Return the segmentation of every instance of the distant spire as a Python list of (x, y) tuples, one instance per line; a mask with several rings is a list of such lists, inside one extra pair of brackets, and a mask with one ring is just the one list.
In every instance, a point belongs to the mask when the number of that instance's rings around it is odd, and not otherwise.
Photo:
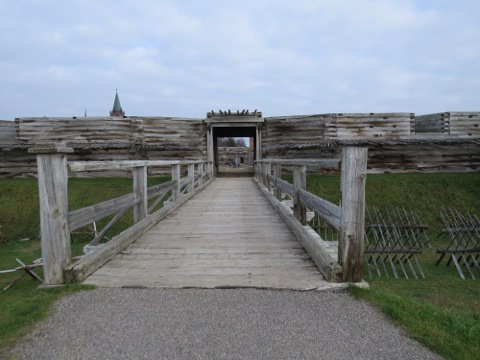
[(87, 117), (87, 110), (85, 107), (84, 117)]
[(116, 88), (116, 93), (113, 108), (111, 112), (110, 110), (110, 116), (125, 116), (125, 113), (122, 108), (120, 102), (118, 94), (118, 90)]

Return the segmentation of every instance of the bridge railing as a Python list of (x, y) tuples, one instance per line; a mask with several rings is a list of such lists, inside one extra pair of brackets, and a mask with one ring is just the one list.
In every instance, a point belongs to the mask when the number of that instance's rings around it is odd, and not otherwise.
[[(358, 282), (362, 280), (363, 268), (363, 248), (365, 213), (365, 189), (367, 166), (368, 149), (361, 147), (347, 147), (342, 149), (341, 161), (336, 160), (278, 159), (263, 159), (255, 162), (255, 178), (261, 189), (286, 222), (315, 262), (327, 280), (334, 282), (339, 281)], [(309, 166), (331, 170), (341, 168), (341, 205), (334, 204), (307, 191), (307, 170)], [(325, 241), (308, 225), (307, 216), (307, 209), (312, 211), (338, 233), (338, 248), (332, 247), (332, 242)], [(293, 173), (293, 184), (282, 179), (282, 169), (290, 168)], [(293, 211), (289, 210), (282, 202), (282, 193), (287, 195), (293, 200)]]
[[(73, 151), (60, 144), (43, 144), (29, 150), (30, 153), (36, 153), (37, 157), (40, 209), (41, 238), (45, 285), (53, 285), (81, 281), (165, 217), (206, 186), (213, 178), (213, 163), (206, 161), (167, 161), (163, 160), (153, 161), (115, 161), (67, 162), (67, 154)], [(133, 188), (131, 193), (79, 209), (68, 212), (68, 173), (94, 171), (118, 171), (116, 170), (131, 171), (133, 180)], [(77, 262), (72, 262), (71, 249), (71, 232), (110, 216), (114, 216), (89, 244), (92, 251), (83, 256)], [(133, 207), (133, 225), (100, 246), (96, 246), (109, 230)], [(171, 180), (148, 188), (147, 184), (149, 169), (158, 171), (158, 168), (170, 168)]]

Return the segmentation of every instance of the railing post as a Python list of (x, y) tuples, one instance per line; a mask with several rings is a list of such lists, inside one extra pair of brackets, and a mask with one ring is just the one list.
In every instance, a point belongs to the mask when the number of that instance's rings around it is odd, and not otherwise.
[(341, 209), (340, 232), (338, 255), (338, 261), (343, 270), (343, 281), (352, 282), (358, 282), (362, 280), (363, 270), (364, 236), (365, 208), (365, 193), (366, 175), (368, 156), (368, 148), (352, 147), (342, 148), (341, 179), (342, 203)]
[(198, 164), (199, 168), (199, 176), (200, 174), (199, 186), (203, 185), (204, 181), (204, 167), (205, 163), (203, 162), (202, 162)]
[(266, 175), (267, 175), (267, 164), (266, 162), (262, 162), (261, 165), (261, 177), (263, 185), (268, 188), (268, 183)]
[(210, 161), (208, 164), (208, 169), (209, 179), (212, 179), (214, 176), (214, 162)]
[[(282, 175), (282, 168), (281, 164), (273, 164), (273, 175), (275, 180), (277, 179), (281, 179)], [(281, 200), (281, 196), (282, 192), (280, 188), (274, 184), (274, 193), (275, 197), (279, 200)]]
[(302, 226), (307, 224), (306, 217), (306, 207), (300, 204), (299, 197), (299, 190), (306, 190), (306, 165), (294, 165), (293, 169), (294, 169), (293, 177), (294, 193), (293, 202), (294, 200), (294, 214), (297, 220), (301, 222)]
[(272, 174), (272, 165), (270, 162), (266, 162), (268, 163), (265, 163), (265, 184), (268, 190), (270, 191), (272, 190), (272, 186), (268, 177), (268, 176)]
[(257, 160), (261, 160), (262, 158), (262, 137), (261, 139), (262, 133), (262, 129), (261, 125), (257, 125), (256, 129), (256, 133), (255, 154), (255, 159)]
[(193, 163), (189, 164), (188, 165), (188, 180), (189, 178), (188, 192), (193, 192), (195, 185), (195, 164)]
[(37, 159), (41, 234), (41, 243), (45, 285), (56, 285), (64, 283), (64, 277), (63, 270), (69, 263), (71, 259), (71, 251), (70, 234), (68, 224), (68, 176), (66, 154), (73, 153), (73, 149), (66, 148), (65, 144), (38, 144), (33, 148), (29, 149), (29, 153), (36, 154)]
[(181, 185), (180, 168), (180, 164), (173, 164), (172, 167), (172, 180), (177, 181), (177, 185), (172, 191), (172, 200), (173, 202), (177, 201), (180, 197), (181, 189)]
[(133, 175), (133, 192), (135, 195), (135, 199), (136, 203), (133, 208), (134, 216), (134, 222), (135, 224), (144, 219), (147, 215), (148, 204), (147, 191), (147, 166), (139, 166), (132, 169)]

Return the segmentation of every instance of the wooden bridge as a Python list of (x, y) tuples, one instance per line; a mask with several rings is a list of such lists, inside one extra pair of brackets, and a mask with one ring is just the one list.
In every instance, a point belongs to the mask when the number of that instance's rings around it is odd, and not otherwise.
[(141, 237), (86, 279), (85, 283), (110, 287), (139, 286), (176, 288), (181, 287), (246, 287), (311, 289), (329, 287), (318, 269), (292, 233), (263, 195), (251, 178), (217, 178), (214, 182), (176, 211), (145, 233)]
[[(308, 163), (288, 160), (277, 161), (269, 159), (256, 162), (254, 178), (214, 178), (213, 163), (201, 161), (139, 161), (66, 163), (66, 154), (71, 150), (55, 146), (45, 146), (30, 150), (37, 154), (41, 213), (42, 250), (46, 286), (71, 282), (83, 282), (100, 286), (129, 287), (204, 287), (208, 288), (249, 287), (301, 289), (318, 289), (342, 286), (347, 282), (358, 282), (362, 280), (364, 210), (364, 192), (367, 152), (366, 148), (345, 148), (342, 157), (342, 207), (306, 192), (306, 172)], [(68, 212), (68, 171), (130, 170), (133, 178), (133, 193), (81, 209)], [(135, 219), (133, 226), (74, 262), (70, 251), (70, 232), (105, 217), (114, 217), (91, 243), (97, 244), (101, 237), (132, 207)], [(324, 241), (308, 224), (307, 213), (319, 215), (339, 233), (339, 242)], [(166, 167), (171, 171), (172, 181), (147, 188), (147, 174)], [(282, 179), (282, 170), (287, 167), (293, 174), (293, 184)], [(315, 161), (315, 167), (338, 167), (338, 162)], [(284, 198), (291, 199), (292, 209), (285, 204)]]

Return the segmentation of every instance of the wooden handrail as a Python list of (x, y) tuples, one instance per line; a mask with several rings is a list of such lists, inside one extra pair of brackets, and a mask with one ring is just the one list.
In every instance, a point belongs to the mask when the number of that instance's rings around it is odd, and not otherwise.
[[(79, 161), (67, 163), (67, 154), (74, 151), (63, 144), (40, 144), (28, 151), (37, 155), (41, 227), (41, 238), (45, 285), (63, 284), (73, 274), (65, 275), (67, 267), (76, 274), (72, 277), (78, 280), (100, 266), (123, 247), (140, 235), (201, 188), (214, 177), (212, 162), (200, 160), (184, 161), (173, 160), (133, 161), (95, 161), (91, 162)], [(68, 170), (72, 172), (114, 170), (131, 170), (133, 175), (133, 189), (132, 193), (69, 212), (68, 211)], [(75, 272), (71, 263), (71, 241), (70, 232), (111, 215), (115, 216), (99, 234), (103, 236), (133, 206), (135, 224), (111, 240), (112, 244), (85, 256), (79, 270)], [(167, 167), (172, 167), (172, 181), (147, 188), (148, 167)], [(155, 208), (162, 199), (154, 201), (154, 206), (148, 207), (148, 200), (158, 196), (163, 198), (170, 189), (173, 195), (168, 207), (163, 207), (151, 214), (148, 213)], [(180, 166), (188, 166), (188, 177), (181, 178)], [(186, 186), (186, 195), (181, 196), (182, 186)], [(93, 242), (97, 243), (101, 236), (96, 236)]]
[[(255, 178), (260, 185), (265, 187), (269, 195), (273, 192), (275, 198), (280, 202), (282, 191), (290, 196), (293, 200), (293, 214), (296, 220), (303, 226), (307, 225), (306, 216), (306, 208), (311, 209), (328, 223), (339, 233), (338, 256), (338, 264), (342, 266), (342, 277), (343, 281), (357, 282), (362, 280), (363, 268), (363, 246), (365, 215), (365, 189), (368, 149), (361, 147), (344, 147), (342, 151), (341, 161), (326, 159), (264, 159), (255, 161)], [(322, 198), (310, 193), (306, 189), (306, 171), (309, 165), (317, 168), (338, 170), (339, 165), (341, 165), (341, 174), (342, 206), (336, 205)], [(281, 179), (283, 166), (293, 167), (293, 185)], [(328, 267), (321, 258), (319, 268)], [(328, 278), (332, 274), (324, 274)]]

